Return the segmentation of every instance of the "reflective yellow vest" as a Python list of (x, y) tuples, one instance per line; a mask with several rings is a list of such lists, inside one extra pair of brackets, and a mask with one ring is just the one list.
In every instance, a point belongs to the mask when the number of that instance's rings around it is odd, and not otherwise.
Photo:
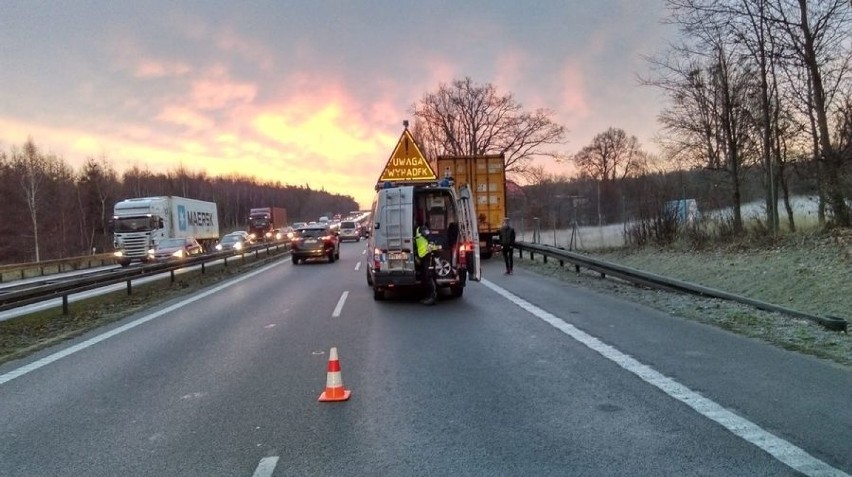
[(428, 254), (429, 250), (429, 243), (427, 238), (422, 235), (420, 226), (415, 231), (415, 242), (417, 253), (418, 258), (423, 258)]

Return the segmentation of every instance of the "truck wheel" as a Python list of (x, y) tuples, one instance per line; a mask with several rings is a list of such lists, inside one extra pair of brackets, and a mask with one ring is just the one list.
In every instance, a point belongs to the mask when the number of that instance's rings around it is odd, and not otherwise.
[(131, 261), (132, 260), (124, 259), (123, 259), (118, 262), (121, 267), (127, 267), (130, 265)]
[(374, 287), (373, 292), (374, 290), (374, 294), (373, 297), (375, 301), (383, 301), (385, 298), (385, 294), (384, 290), (380, 289)]
[(293, 265), (297, 265), (301, 259), (293, 257), (295, 258), (292, 258), (292, 261)]
[(368, 286), (372, 287), (373, 285), (373, 281), (368, 269), (366, 273), (367, 282)]

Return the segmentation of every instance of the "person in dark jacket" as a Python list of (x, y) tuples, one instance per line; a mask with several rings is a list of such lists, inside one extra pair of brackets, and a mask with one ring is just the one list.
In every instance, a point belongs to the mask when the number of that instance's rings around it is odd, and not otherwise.
[(505, 274), (512, 274), (513, 270), (513, 250), (515, 243), (515, 229), (510, 225), (510, 220), (507, 216), (503, 222), (503, 224), (499, 232), (501, 246), (506, 268)]

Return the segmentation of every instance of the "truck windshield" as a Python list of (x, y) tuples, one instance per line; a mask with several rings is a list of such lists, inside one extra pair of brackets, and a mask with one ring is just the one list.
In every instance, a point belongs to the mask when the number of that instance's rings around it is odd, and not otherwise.
[(128, 217), (115, 219), (113, 225), (114, 231), (118, 233), (139, 232), (145, 232), (153, 230), (157, 222), (155, 218), (144, 216), (142, 217)]
[(252, 218), (251, 217), (250, 222), (253, 227), (265, 227), (269, 224), (269, 220), (268, 219), (264, 217), (259, 217), (261, 218)]

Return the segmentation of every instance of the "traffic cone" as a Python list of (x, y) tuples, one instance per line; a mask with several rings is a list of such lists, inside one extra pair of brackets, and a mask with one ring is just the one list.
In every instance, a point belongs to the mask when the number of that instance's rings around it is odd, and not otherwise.
[(325, 390), (319, 397), (318, 401), (323, 402), (344, 401), (349, 399), (351, 391), (344, 388), (338, 356), (336, 347), (332, 347), (330, 351), (327, 373), (327, 382)]

